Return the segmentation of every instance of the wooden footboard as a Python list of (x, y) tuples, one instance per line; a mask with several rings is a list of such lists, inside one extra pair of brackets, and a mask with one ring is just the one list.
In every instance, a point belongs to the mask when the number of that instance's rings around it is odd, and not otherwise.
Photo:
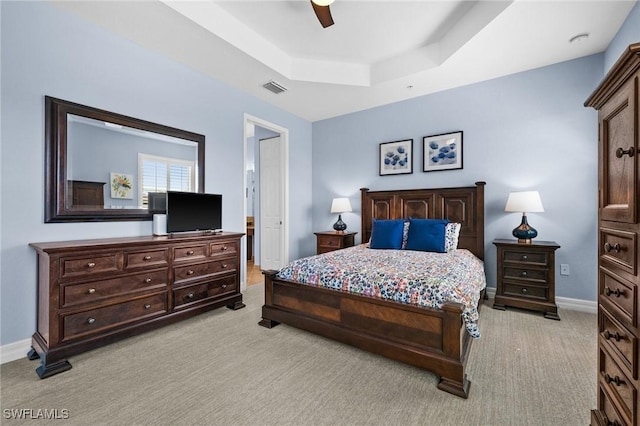
[(259, 324), (268, 328), (283, 323), (393, 359), (425, 369), (441, 376), (437, 388), (467, 399), (470, 384), (465, 373), (466, 360), (472, 339), (466, 331), (462, 320), (463, 304), (447, 303), (440, 309), (426, 308), (397, 303), (359, 295), (277, 279), (275, 271), (265, 271), (265, 303), (262, 309), (262, 319)]

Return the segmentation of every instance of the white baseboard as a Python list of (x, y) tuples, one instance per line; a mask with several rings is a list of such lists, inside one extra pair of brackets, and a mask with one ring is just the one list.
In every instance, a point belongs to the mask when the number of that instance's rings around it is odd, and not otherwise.
[(0, 347), (0, 364), (8, 363), (9, 362), (25, 357), (31, 348), (31, 339), (26, 339), (20, 341), (1, 346)]
[[(26, 356), (31, 347), (31, 339), (27, 339), (9, 344), (0, 347), (0, 364), (10, 362)], [(562, 297), (556, 297), (556, 302), (559, 308), (570, 310), (597, 314), (597, 304), (595, 301), (591, 301)], [(491, 287), (487, 287), (487, 294), (489, 298), (495, 298), (496, 289)]]
[[(583, 312), (597, 314), (597, 302), (563, 297), (556, 297), (556, 303), (560, 309), (564, 309)], [(489, 298), (494, 298), (496, 293), (496, 288), (488, 287), (487, 286), (486, 291)]]

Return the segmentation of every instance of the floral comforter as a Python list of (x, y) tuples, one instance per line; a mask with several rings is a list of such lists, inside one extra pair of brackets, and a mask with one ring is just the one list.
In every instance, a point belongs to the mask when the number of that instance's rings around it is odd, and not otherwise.
[(449, 253), (438, 253), (404, 250), (379, 250), (369, 249), (366, 244), (296, 260), (279, 271), (277, 277), (311, 285), (321, 286), (394, 301), (422, 306), (440, 308), (445, 302), (457, 302), (465, 306), (462, 316), (467, 329), (471, 336), (475, 338), (480, 337), (477, 306), (480, 298), (480, 291), (486, 287), (486, 281), (483, 262), (466, 249), (459, 249)]

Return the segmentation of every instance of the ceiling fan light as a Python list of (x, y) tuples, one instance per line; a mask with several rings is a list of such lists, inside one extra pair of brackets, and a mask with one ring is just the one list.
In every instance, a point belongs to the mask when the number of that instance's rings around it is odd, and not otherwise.
[(319, 6), (328, 6), (334, 2), (334, 0), (310, 0), (314, 3)]

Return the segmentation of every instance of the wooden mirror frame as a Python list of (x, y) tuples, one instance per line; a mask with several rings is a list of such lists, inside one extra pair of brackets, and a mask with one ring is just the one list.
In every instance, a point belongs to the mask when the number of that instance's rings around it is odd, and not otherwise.
[(79, 116), (164, 135), (191, 141), (197, 144), (197, 192), (204, 192), (204, 154), (205, 136), (198, 134), (102, 110), (51, 97), (45, 95), (45, 223), (71, 222), (124, 221), (152, 220), (152, 214), (146, 209), (93, 209), (66, 207), (67, 191), (67, 132), (68, 114)]

